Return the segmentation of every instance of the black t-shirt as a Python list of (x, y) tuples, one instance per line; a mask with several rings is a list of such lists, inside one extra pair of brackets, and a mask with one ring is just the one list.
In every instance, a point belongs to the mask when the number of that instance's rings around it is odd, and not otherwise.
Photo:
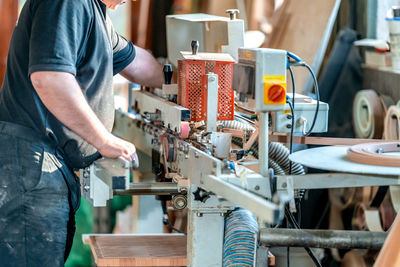
[(133, 45), (114, 31), (112, 24), (106, 13), (106, 6), (99, 0), (28, 0), (22, 10), (11, 40), (4, 83), (0, 92), (0, 120), (12, 122), (33, 128), (39, 133), (53, 139), (64, 152), (65, 161), (71, 168), (83, 168), (90, 164), (98, 155), (95, 148), (84, 141), (72, 131), (67, 128), (50, 113), (40, 100), (30, 81), (30, 74), (39, 71), (55, 71), (71, 73), (75, 76), (89, 104), (106, 128), (111, 131), (114, 118), (114, 107), (112, 85), (113, 76), (121, 71), (135, 59), (135, 49)]

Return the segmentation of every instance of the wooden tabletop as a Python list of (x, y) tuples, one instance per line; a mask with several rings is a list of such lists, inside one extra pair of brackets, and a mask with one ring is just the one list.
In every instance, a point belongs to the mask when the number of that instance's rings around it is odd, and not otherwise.
[(89, 236), (89, 243), (96, 262), (97, 266), (101, 267), (106, 266), (187, 266), (186, 253), (186, 235), (166, 234), (163, 235), (93, 235)]

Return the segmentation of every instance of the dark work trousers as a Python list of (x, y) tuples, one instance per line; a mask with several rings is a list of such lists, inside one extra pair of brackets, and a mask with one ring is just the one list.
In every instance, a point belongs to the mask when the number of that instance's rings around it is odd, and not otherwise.
[(62, 158), (62, 154), (52, 142), (39, 136), (36, 132), (29, 128), (10, 123), (0, 121), (0, 267), (11, 266), (15, 267), (24, 266), (63, 266), (69, 254), (75, 230), (75, 213), (79, 206), (80, 196), (80, 187), (79, 180), (65, 164)]

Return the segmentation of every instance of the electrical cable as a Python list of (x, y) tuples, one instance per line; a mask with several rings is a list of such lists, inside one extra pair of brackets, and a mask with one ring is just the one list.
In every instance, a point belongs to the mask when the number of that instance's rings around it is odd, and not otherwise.
[[(292, 154), (293, 150), (293, 137), (295, 124), (294, 114), (295, 116), (294, 109), (294, 102), (295, 90), (295, 86), (293, 77), (293, 73), (290, 66), (289, 65), (289, 69), (292, 76), (292, 92), (293, 90), (292, 104), (289, 99), (287, 102), (288, 103), (291, 110), (291, 128), (290, 139), (289, 150), (289, 154)], [(290, 247), (287, 247), (287, 267), (290, 267)], [(289, 161), (289, 175), (293, 174), (292, 173), (292, 161)]]
[[(292, 154), (293, 150), (293, 137), (295, 124), (295, 120), (294, 115), (295, 115), (294, 110), (295, 87), (293, 72), (290, 65), (289, 66), (289, 70), (291, 75), (292, 85), (292, 90), (293, 94), (292, 101), (291, 103), (289, 99), (287, 102), (288, 103), (291, 110), (291, 128), (290, 139), (289, 150), (289, 154)], [(290, 267), (290, 247), (287, 247), (287, 267)], [(289, 175), (293, 174), (292, 173), (292, 161), (289, 161)]]
[[(295, 84), (293, 71), (291, 66), (303, 66), (307, 68), (311, 74), (314, 82), (314, 86), (316, 91), (317, 105), (313, 121), (311, 126), (309, 130), (304, 136), (309, 136), (312, 132), (316, 122), (318, 116), (319, 110), (319, 106), (320, 96), (318, 84), (315, 74), (309, 65), (306, 63), (299, 57), (293, 53), (287, 51), (287, 55), (291, 58), (298, 62), (294, 63), (289, 61), (288, 68), (291, 76), (292, 82), (292, 93), (293, 91), (292, 103), (288, 102), (291, 109), (292, 115), (292, 123), (290, 143), (290, 147), (289, 149), (291, 154), (293, 151), (292, 145), (293, 147), (294, 120), (295, 100)], [(295, 219), (293, 215), (287, 207), (285, 207), (285, 213), (286, 217), (290, 219), (291, 223), (295, 226), (295, 228), (300, 230), (300, 222), (301, 218), (300, 212), (298, 215), (299, 224)], [(313, 261), (317, 267), (322, 267), (322, 266), (309, 247), (304, 248)], [(287, 264), (289, 267), (289, 257), (290, 259), (289, 252), (289, 246), (287, 249)], [(292, 163), (290, 160), (289, 170), (289, 174), (291, 174), (291, 167)], [(301, 197), (298, 204), (300, 206)], [(299, 212), (300, 211), (300, 207), (298, 207)]]
[[(293, 71), (291, 66), (289, 64), (289, 71), (291, 76), (292, 86), (292, 103), (288, 102), (291, 109), (292, 115), (291, 121), (292, 125), (291, 130), (290, 145), (289, 150), (291, 155), (293, 152), (293, 139), (295, 124), (295, 112), (294, 114), (295, 108), (295, 92), (296, 92), (294, 76)], [(292, 173), (292, 161), (290, 161), (289, 164), (289, 175), (293, 174)]]
[(298, 62), (302, 62), (303, 61), (300, 57), (293, 53), (289, 51), (287, 51), (287, 55), (291, 58)]
[[(289, 101), (287, 101), (288, 104), (291, 110), (292, 115), (291, 116), (291, 132), (290, 137), (289, 150), (289, 154), (292, 154), (293, 152), (293, 143), (294, 125), (295, 121), (294, 116), (294, 109), (293, 104)], [(289, 161), (289, 173), (287, 174), (291, 175), (292, 173), (292, 161)]]
[(330, 208), (330, 204), (331, 204), (330, 200), (328, 199), (327, 203), (320, 217), (320, 218), (315, 227), (315, 229), (320, 229), (322, 223), (325, 218), (326, 214), (327, 215)]
[[(292, 154), (293, 152), (293, 140), (294, 124), (294, 109), (293, 104), (289, 101), (287, 101), (288, 104), (290, 108), (292, 114), (291, 119), (291, 133), (289, 147), (289, 153)], [(291, 175), (291, 165), (290, 163), (289, 171), (289, 175)]]
[(306, 63), (303, 61), (299, 62), (290, 62), (289, 64), (293, 66), (301, 66), (306, 67), (309, 71), (313, 79), (316, 95), (317, 104), (315, 113), (312, 124), (309, 130), (305, 135), (305, 136), (309, 136), (312, 132), (316, 122), (318, 116), (320, 104), (320, 95), (318, 83), (317, 79), (314, 72), (310, 66)]
[[(292, 68), (289, 64), (288, 68), (291, 76), (292, 86), (292, 105), (291, 109), (292, 115), (292, 124), (290, 142), (290, 146), (289, 151), (291, 155), (293, 152), (293, 140), (295, 124), (295, 95), (296, 93), (295, 80)], [(304, 195), (305, 191), (304, 189), (303, 189), (299, 191), (298, 208), (298, 214), (297, 212), (299, 224), (301, 221), (301, 216), (300, 203)], [(289, 164), (289, 175), (293, 174), (292, 173), (292, 161), (290, 161)], [(288, 100), (289, 105), (290, 107), (290, 103)]]
[[(286, 206), (285, 209), (285, 213), (286, 217), (288, 217), (293, 225), (294, 225), (296, 229), (301, 230), (300, 226), (299, 225), (295, 219), (292, 214)], [(304, 248), (314, 263), (317, 267), (322, 267), (321, 263), (319, 261), (314, 254), (310, 248), (306, 247), (304, 247)]]

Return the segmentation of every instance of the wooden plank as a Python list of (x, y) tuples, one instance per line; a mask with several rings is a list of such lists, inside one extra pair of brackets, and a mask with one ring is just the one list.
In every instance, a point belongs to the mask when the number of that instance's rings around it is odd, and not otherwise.
[(267, 18), (269, 18), (274, 9), (275, 5), (275, 1), (271, 0), (252, 0), (247, 4), (249, 5), (248, 22), (248, 29), (251, 30), (259, 30), (260, 28), (260, 23)]
[(226, 17), (227, 16), (225, 12), (228, 9), (236, 9), (237, 7), (237, 5), (236, 0), (226, 0), (222, 1), (218, 0), (209, 0), (208, 2), (207, 13), (209, 14)]
[[(327, 28), (331, 15), (337, 0), (285, 0), (285, 6), (283, 14), (280, 14), (278, 22), (274, 26), (276, 27), (268, 38), (265, 47), (288, 50), (298, 55), (311, 66), (319, 50)], [(295, 73), (295, 77), (298, 93), (302, 93), (309, 74), (307, 70), (300, 68), (296, 68)]]
[(151, 13), (154, 0), (139, 0), (131, 3), (131, 22), (132, 20), (131, 29), (131, 37), (133, 42), (137, 45), (143, 48), (147, 49), (151, 49), (151, 40), (152, 18), (152, 13)]
[(6, 68), (6, 64), (9, 46), (9, 43), (11, 38), (12, 32), (16, 23), (18, 14), (18, 0), (0, 0), (0, 16), (1, 20), (0, 27), (0, 37), (1, 35), (0, 42), (0, 87), (3, 82), (3, 80)]
[(187, 266), (186, 253), (186, 235), (94, 235), (89, 237), (89, 243), (96, 263), (99, 267), (106, 266)]
[[(300, 144), (316, 145), (331, 146), (339, 145), (344, 146), (350, 146), (354, 145), (367, 143), (386, 142), (397, 142), (395, 141), (391, 141), (379, 139), (367, 139), (345, 138), (322, 137), (311, 137), (297, 136), (293, 136), (293, 143)], [(269, 141), (271, 142), (290, 143), (290, 135), (269, 135)]]

